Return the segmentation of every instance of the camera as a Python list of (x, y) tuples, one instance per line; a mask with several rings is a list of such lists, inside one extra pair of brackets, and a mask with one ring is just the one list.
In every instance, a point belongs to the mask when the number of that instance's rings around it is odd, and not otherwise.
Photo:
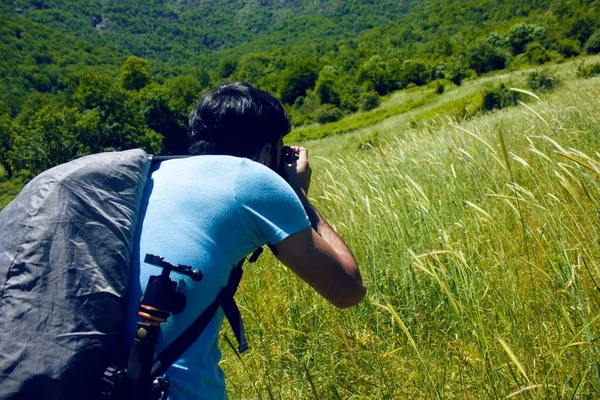
[(281, 177), (287, 180), (287, 176), (285, 172), (285, 166), (288, 164), (292, 164), (299, 158), (295, 152), (292, 148), (288, 146), (284, 146), (282, 149), (280, 159), (280, 163), (278, 167), (277, 172)]
[(292, 164), (296, 159), (297, 161), (298, 157), (294, 150), (289, 146), (284, 146), (281, 153), (281, 163)]

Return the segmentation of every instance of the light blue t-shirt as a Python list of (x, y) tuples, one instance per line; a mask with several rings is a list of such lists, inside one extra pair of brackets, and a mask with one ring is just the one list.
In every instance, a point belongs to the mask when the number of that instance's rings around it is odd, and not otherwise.
[[(157, 349), (159, 353), (186, 329), (216, 297), (218, 293), (227, 283), (232, 268), (242, 259), (264, 244), (275, 244), (310, 225), (301, 203), (289, 185), (269, 168), (247, 159), (227, 156), (198, 156), (164, 161), (151, 173), (145, 194), (145, 202), (134, 251), (129, 292), (129, 317), (135, 319), (140, 298), (150, 275), (159, 275), (162, 269), (142, 262), (146, 253), (162, 256), (168, 263), (189, 265), (204, 272), (204, 277), (199, 283), (173, 271), (170, 278), (178, 284), (178, 290), (187, 296), (187, 305), (182, 313), (172, 315), (167, 323), (162, 325)], [(211, 399), (226, 399), (224, 374), (218, 365), (221, 355), (217, 345), (224, 312), (220, 309), (199, 338), (167, 372), (171, 385), (170, 400)], [(128, 336), (133, 340), (135, 324), (131, 321), (127, 325), (131, 330)]]

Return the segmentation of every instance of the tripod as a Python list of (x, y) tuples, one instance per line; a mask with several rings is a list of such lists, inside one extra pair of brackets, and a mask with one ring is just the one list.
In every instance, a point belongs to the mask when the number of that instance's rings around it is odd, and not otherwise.
[(162, 267), (162, 274), (150, 276), (145, 293), (140, 303), (138, 314), (142, 319), (136, 325), (136, 333), (127, 367), (123, 370), (113, 366), (106, 369), (103, 379), (105, 388), (102, 392), (107, 399), (155, 400), (165, 400), (169, 393), (169, 382), (164, 376), (153, 376), (152, 371), (160, 325), (167, 321), (171, 313), (180, 313), (185, 308), (186, 299), (184, 294), (176, 291), (177, 284), (170, 279), (170, 273), (174, 271), (190, 277), (198, 283), (203, 277), (202, 272), (186, 265), (176, 265), (166, 262), (163, 257), (147, 254), (143, 262)]

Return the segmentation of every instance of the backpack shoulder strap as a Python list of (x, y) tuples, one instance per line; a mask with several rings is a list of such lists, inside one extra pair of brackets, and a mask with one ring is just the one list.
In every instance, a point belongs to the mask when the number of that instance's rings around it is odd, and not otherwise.
[(151, 159), (151, 165), (154, 166), (159, 163), (163, 161), (192, 157), (192, 155), (169, 155), (167, 156), (152, 156)]
[[(242, 277), (243, 272), (242, 267), (245, 260), (243, 259), (232, 269), (227, 285), (223, 287), (215, 299), (186, 330), (159, 354), (152, 365), (151, 377), (156, 377), (162, 375), (185, 351), (202, 333), (220, 306), (221, 306), (234, 332), (239, 345), (239, 352), (242, 353), (248, 349), (243, 322), (237, 304), (235, 303), (234, 296)], [(254, 252), (250, 258), (249, 262), (255, 262), (263, 249), (260, 247)]]

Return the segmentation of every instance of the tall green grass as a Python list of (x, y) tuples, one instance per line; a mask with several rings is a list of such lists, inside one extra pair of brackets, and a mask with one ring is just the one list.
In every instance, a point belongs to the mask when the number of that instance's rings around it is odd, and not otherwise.
[(491, 113), (466, 121), (447, 120), (409, 125), (406, 119), (389, 119), (377, 126), (351, 134), (309, 143), (314, 171), (311, 199), (352, 247), (370, 291), (360, 306), (342, 311), (334, 309), (268, 255), (255, 265), (248, 266), (239, 296), (252, 349), (240, 359), (225, 345), (222, 366), (225, 370), (231, 398), (300, 399), (487, 398), (594, 398), (600, 391), (600, 219), (600, 78), (568, 82), (554, 93), (514, 108)]

